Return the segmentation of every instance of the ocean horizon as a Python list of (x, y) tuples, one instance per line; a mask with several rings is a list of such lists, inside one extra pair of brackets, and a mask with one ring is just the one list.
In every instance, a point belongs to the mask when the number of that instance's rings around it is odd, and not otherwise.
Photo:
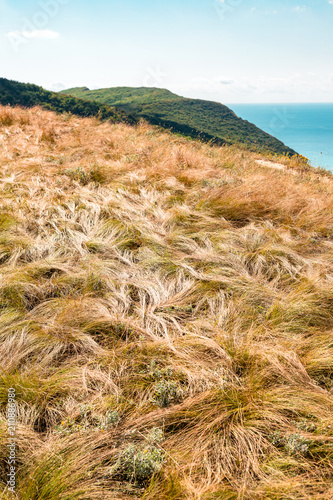
[(274, 136), (296, 151), (309, 159), (312, 166), (317, 167), (321, 167), (333, 171), (333, 103), (290, 103), (286, 104), (227, 104), (240, 117), (253, 123), (266, 132)]

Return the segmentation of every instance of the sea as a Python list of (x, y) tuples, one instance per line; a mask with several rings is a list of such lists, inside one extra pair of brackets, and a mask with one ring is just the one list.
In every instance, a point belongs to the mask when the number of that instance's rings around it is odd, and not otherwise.
[(260, 128), (279, 139), (285, 144), (309, 159), (312, 166), (318, 167), (322, 167), (333, 172), (333, 103), (321, 103), (319, 104), (229, 104), (228, 106), (240, 117), (253, 123)]

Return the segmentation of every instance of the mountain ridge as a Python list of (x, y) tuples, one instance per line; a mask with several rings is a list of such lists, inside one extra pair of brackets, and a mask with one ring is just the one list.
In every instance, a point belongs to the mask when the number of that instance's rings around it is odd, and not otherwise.
[(90, 90), (86, 87), (79, 87), (57, 92), (52, 92), (34, 84), (26, 83), (0, 78), (0, 104), (5, 105), (29, 107), (41, 105), (44, 109), (62, 113), (71, 113), (77, 116), (86, 117), (95, 117), (115, 123), (124, 122), (135, 126), (142, 118), (152, 125), (158, 126), (177, 134), (217, 145), (235, 145), (251, 151), (267, 154), (290, 156), (298, 155), (295, 151), (249, 122), (240, 118), (229, 107), (217, 102), (186, 98), (177, 95), (166, 89), (150, 87), (117, 87), (108, 89)]
[(58, 93), (46, 90), (42, 87), (34, 84), (17, 82), (17, 81), (0, 78), (0, 105), (20, 106), (28, 108), (39, 105), (48, 110), (55, 111), (59, 113), (71, 113), (77, 116), (86, 117), (96, 116), (104, 120), (109, 120), (115, 123), (124, 122), (134, 124), (138, 121), (123, 110), (103, 104), (97, 103), (86, 100), (76, 98), (71, 96), (61, 95)]

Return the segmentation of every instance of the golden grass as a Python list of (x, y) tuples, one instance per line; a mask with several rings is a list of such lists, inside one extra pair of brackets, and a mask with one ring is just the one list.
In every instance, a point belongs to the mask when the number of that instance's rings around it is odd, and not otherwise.
[[(295, 160), (281, 160), (286, 170), (274, 170), (258, 164), (259, 155), (231, 147), (215, 147), (169, 134), (142, 122), (136, 127), (56, 115), (40, 109), (24, 110), (1, 107), (0, 112), (0, 436), (0, 498), (28, 500), (111, 499), (180, 500), (267, 500), (329, 500), (332, 496), (333, 423), (332, 419), (333, 335), (333, 182), (330, 174), (301, 165)], [(17, 488), (15, 497), (6, 489), (6, 421), (7, 389), (12, 386), (17, 392)], [(154, 432), (162, 436), (160, 441), (148, 437)]]

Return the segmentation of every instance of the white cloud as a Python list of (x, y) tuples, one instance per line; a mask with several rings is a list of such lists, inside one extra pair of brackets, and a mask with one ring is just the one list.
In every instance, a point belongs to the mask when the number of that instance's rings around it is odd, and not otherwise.
[[(300, 12), (305, 12), (307, 9), (307, 7), (305, 6), (297, 6), (292, 9), (295, 12), (302, 13)], [(333, 4), (333, 1), (332, 2)]]
[(200, 77), (194, 78), (187, 86), (188, 89), (195, 90), (202, 90), (208, 92), (214, 92), (218, 91), (225, 86), (231, 86), (235, 84), (234, 80), (228, 77), (220, 76), (211, 79), (210, 78)]
[(227, 75), (209, 78), (195, 78), (183, 85), (177, 85), (170, 89), (179, 94), (189, 97), (207, 99), (222, 102), (295, 102), (302, 100), (312, 102), (314, 94), (318, 97), (314, 100), (328, 102), (333, 91), (333, 73), (323, 73), (319, 75), (315, 73), (296, 73), (283, 77), (263, 76), (259, 75), (250, 77), (238, 77), (235, 75)]
[(60, 35), (59, 33), (48, 29), (43, 30), (20, 31), (19, 30), (10, 32), (4, 35), (8, 38), (11, 39), (16, 38), (20, 38), (22, 37), (28, 39), (55, 39), (59, 37)]
[(61, 82), (53, 82), (44, 86), (48, 90), (54, 91), (57, 92), (63, 90), (64, 90), (69, 87), (65, 85)]

